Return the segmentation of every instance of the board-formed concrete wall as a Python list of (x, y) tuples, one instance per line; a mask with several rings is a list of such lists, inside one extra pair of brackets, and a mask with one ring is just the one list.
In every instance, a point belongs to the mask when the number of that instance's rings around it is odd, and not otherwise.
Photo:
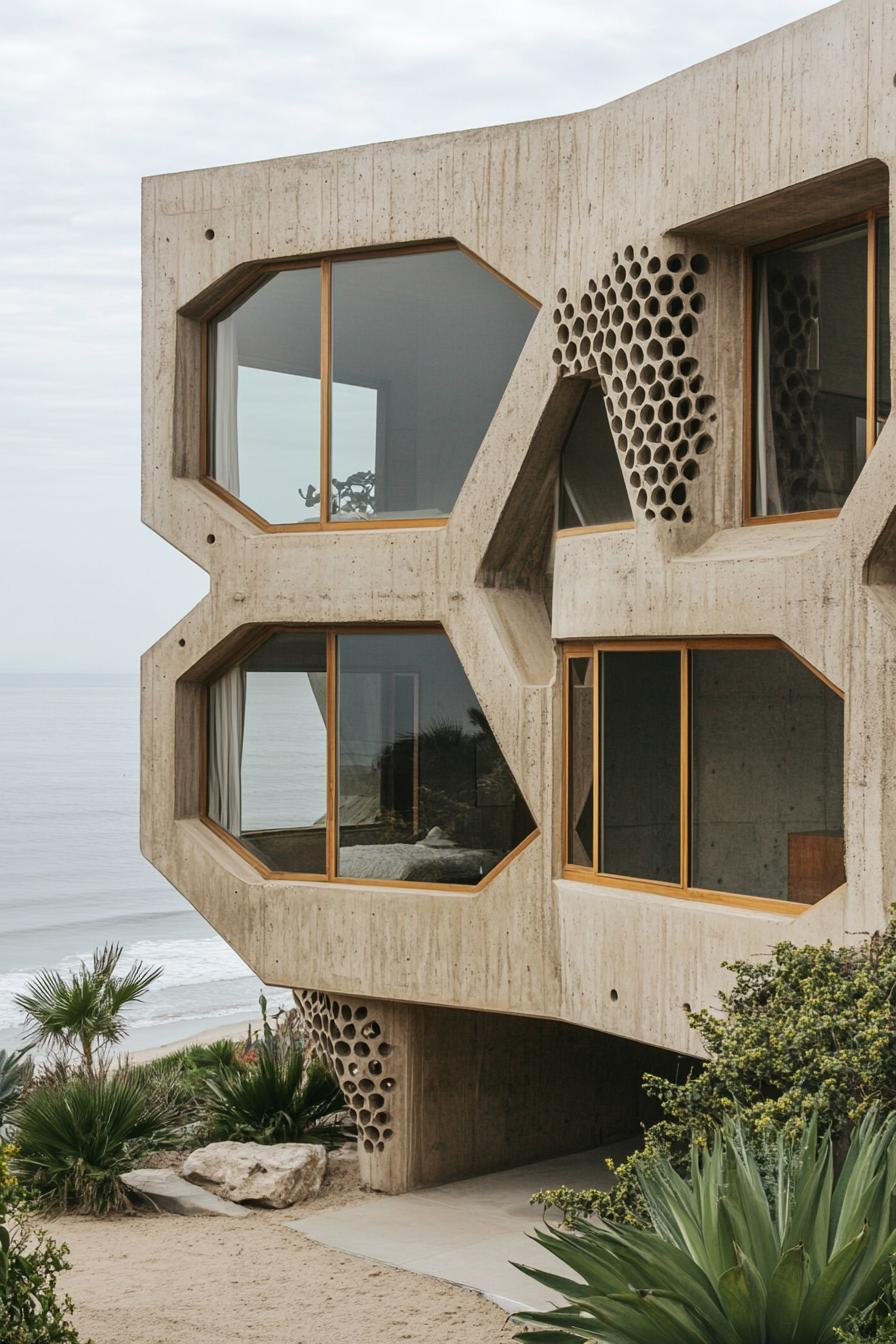
[[(896, 508), (896, 429), (889, 423), (838, 518), (743, 527), (744, 245), (877, 203), (896, 157), (896, 10), (883, 0), (844, 0), (830, 9), (601, 108), (559, 118), (148, 179), (144, 191), (143, 515), (146, 523), (209, 572), (211, 593), (146, 654), (143, 663), (142, 845), (147, 856), (268, 982), (375, 1000), (558, 1019), (678, 1052), (698, 1051), (681, 1006), (711, 1004), (722, 982), (722, 958), (761, 955), (777, 940), (846, 940), (880, 926), (896, 886), (896, 615), (891, 518)], [(200, 320), (241, 270), (260, 261), (446, 239), (454, 239), (541, 303), (539, 314), (448, 524), (441, 528), (265, 534), (199, 482)], [(199, 821), (199, 686), (213, 657), (247, 626), (266, 623), (437, 622), (444, 626), (540, 829), (537, 838), (477, 894), (265, 880)], [(557, 640), (621, 637), (772, 636), (782, 640), (845, 692), (846, 885), (806, 913), (785, 914), (566, 881), (560, 875), (561, 745)], [(706, 397), (685, 498), (671, 506), (644, 498), (636, 460), (625, 467), (636, 522), (632, 530), (557, 538), (551, 552), (550, 618), (542, 591), (550, 541), (552, 473), (575, 400), (569, 374), (603, 353), (601, 343), (563, 334), (603, 276), (655, 257), (660, 274), (681, 256), (699, 279), (699, 320), (685, 337)]]

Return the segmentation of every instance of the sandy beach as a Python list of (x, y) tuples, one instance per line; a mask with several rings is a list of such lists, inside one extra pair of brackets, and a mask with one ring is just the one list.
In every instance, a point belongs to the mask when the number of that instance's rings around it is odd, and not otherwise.
[(331, 1344), (338, 1339), (354, 1344), (508, 1344), (515, 1331), (501, 1310), (472, 1292), (421, 1276), (356, 1259), (317, 1244), (285, 1225), (303, 1214), (379, 1197), (359, 1191), (352, 1171), (327, 1179), (317, 1201), (278, 1211), (256, 1210), (245, 1219), (187, 1218), (151, 1213), (104, 1219), (65, 1216), (51, 1223), (52, 1234), (69, 1245), (72, 1268), (61, 1282), (76, 1304), (76, 1322), (85, 1344), (237, 1344)]

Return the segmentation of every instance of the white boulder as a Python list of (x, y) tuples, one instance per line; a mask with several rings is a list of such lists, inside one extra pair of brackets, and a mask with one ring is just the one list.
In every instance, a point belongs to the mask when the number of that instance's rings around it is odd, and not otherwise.
[(319, 1191), (327, 1169), (327, 1153), (323, 1145), (291, 1143), (267, 1145), (227, 1141), (210, 1144), (191, 1153), (184, 1163), (182, 1174), (186, 1180), (210, 1189), (224, 1198), (239, 1203), (255, 1203), (274, 1208), (282, 1208), (314, 1198)]

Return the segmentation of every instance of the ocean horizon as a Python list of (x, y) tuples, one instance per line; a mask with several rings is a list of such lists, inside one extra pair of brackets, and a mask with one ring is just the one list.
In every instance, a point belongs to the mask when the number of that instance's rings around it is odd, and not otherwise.
[[(143, 857), (139, 849), (139, 680), (136, 675), (118, 674), (0, 674), (0, 961), (0, 1048), (10, 1049), (24, 1042), (24, 1022), (14, 1000), (39, 969), (70, 971), (108, 941), (123, 945), (122, 968), (139, 959), (164, 970), (144, 999), (127, 1011), (129, 1034), (122, 1047), (133, 1050), (162, 1046), (214, 1027), (233, 1026), (235, 1036), (259, 1016), (258, 995), (264, 987), (232, 949)], [(292, 1001), (288, 990), (265, 989), (272, 1010)]]

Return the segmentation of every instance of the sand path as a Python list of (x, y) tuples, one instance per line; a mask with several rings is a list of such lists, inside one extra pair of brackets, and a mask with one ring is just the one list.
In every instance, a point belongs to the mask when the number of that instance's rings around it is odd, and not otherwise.
[(501, 1310), (469, 1291), (407, 1272), (377, 1266), (316, 1244), (284, 1224), (296, 1216), (369, 1198), (344, 1181), (327, 1182), (316, 1202), (290, 1210), (253, 1212), (247, 1219), (189, 1218), (149, 1214), (98, 1220), (67, 1216), (51, 1223), (52, 1234), (69, 1245), (72, 1267), (61, 1282), (76, 1304), (76, 1322), (83, 1339), (99, 1344), (318, 1344), (399, 1344), (510, 1344), (515, 1330)]

